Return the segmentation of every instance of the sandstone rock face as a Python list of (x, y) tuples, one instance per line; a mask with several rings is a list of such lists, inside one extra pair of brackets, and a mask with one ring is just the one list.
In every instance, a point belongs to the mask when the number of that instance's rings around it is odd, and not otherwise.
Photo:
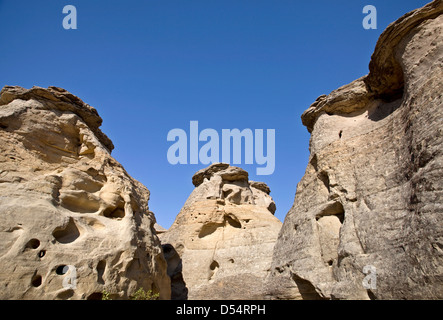
[(170, 298), (170, 284), (160, 243), (154, 231), (155, 216), (148, 209), (149, 191), (141, 184), (130, 177), (119, 163), (111, 157), (112, 143), (100, 130), (101, 120), (96, 110), (65, 90), (54, 87), (46, 89), (35, 87), (28, 90), (18, 87), (4, 87), (0, 94), (0, 264), (0, 299), (89, 299), (100, 298), (103, 290), (108, 291), (113, 299), (127, 298), (140, 287), (158, 292), (163, 300)]
[[(274, 251), (271, 273), (267, 280), (269, 299), (443, 299), (443, 291), (443, 49), (443, 1), (435, 1), (422, 8), (407, 14), (389, 26), (380, 38), (372, 58), (368, 75), (325, 96), (321, 96), (302, 116), (303, 122), (311, 132), (309, 165), (298, 187), (294, 203), (285, 220)], [(374, 283), (368, 281), (368, 277), (376, 276)], [(369, 273), (368, 267), (377, 272)]]
[(242, 169), (219, 163), (197, 172), (192, 180), (196, 187), (186, 202), (170, 229), (160, 235), (168, 265), (168, 274), (172, 277), (172, 299), (260, 299), (264, 297), (264, 280), (268, 274), (272, 257), (272, 251), (282, 223), (273, 215), (276, 208), (273, 199), (269, 196), (270, 190), (265, 183), (248, 181), (248, 173)]

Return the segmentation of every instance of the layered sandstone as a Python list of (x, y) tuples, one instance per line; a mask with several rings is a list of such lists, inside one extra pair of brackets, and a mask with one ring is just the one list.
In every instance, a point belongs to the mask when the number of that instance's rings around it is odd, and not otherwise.
[(260, 299), (264, 297), (264, 280), (269, 272), (274, 244), (282, 224), (273, 214), (276, 208), (268, 186), (261, 182), (248, 181), (248, 173), (240, 168), (218, 163), (196, 173), (192, 179), (195, 187), (170, 229), (160, 235), (168, 265), (168, 274), (172, 277), (172, 299)]
[(0, 264), (0, 299), (100, 299), (102, 291), (106, 290), (113, 299), (127, 298), (139, 288), (158, 292), (163, 300), (170, 298), (170, 284), (160, 243), (154, 231), (155, 216), (148, 210), (149, 190), (129, 176), (121, 165), (111, 156), (112, 142), (99, 129), (102, 121), (96, 110), (65, 90), (55, 87), (26, 89), (19, 87), (4, 87), (0, 94)]
[[(283, 299), (443, 299), (443, 289), (443, 63), (443, 1), (435, 1), (422, 8), (407, 14), (389, 26), (380, 37), (371, 61), (369, 74), (325, 96), (321, 96), (301, 117), (311, 134), (309, 163), (304, 176), (298, 185), (294, 204), (285, 220), (275, 247), (271, 273), (267, 281), (269, 298)], [(362, 285), (367, 273), (365, 265), (376, 270), (376, 283)]]

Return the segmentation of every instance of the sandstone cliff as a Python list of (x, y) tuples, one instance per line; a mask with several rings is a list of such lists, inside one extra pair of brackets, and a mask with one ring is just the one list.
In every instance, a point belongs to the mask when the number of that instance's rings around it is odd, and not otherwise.
[[(422, 8), (407, 14), (389, 26), (380, 37), (371, 60), (369, 74), (325, 96), (321, 96), (301, 117), (311, 134), (310, 147), (310, 160), (304, 176), (298, 185), (294, 203), (285, 220), (274, 250), (271, 274), (267, 281), (269, 298), (308, 299), (412, 299), (443, 299), (443, 102), (443, 1), (435, 1)], [(369, 286), (362, 286), (366, 275), (364, 266), (372, 266), (377, 280)]]
[(113, 299), (126, 298), (139, 288), (158, 292), (163, 300), (170, 298), (170, 284), (160, 244), (153, 228), (155, 221), (154, 215), (148, 210), (149, 191), (141, 184), (130, 177), (119, 163), (111, 157), (112, 143), (99, 129), (102, 121), (96, 110), (65, 90), (54, 87), (46, 89), (37, 87), (27, 90), (20, 87), (4, 87), (0, 94), (0, 264), (0, 299), (100, 299), (102, 290), (108, 291)]
[(260, 299), (264, 297), (263, 285), (271, 264), (272, 251), (282, 223), (273, 215), (276, 208), (268, 186), (261, 182), (248, 181), (248, 173), (240, 168), (232, 167), (227, 164), (217, 163), (196, 173), (192, 179), (195, 187), (170, 229), (160, 235), (168, 265), (168, 272), (172, 280), (172, 299)]

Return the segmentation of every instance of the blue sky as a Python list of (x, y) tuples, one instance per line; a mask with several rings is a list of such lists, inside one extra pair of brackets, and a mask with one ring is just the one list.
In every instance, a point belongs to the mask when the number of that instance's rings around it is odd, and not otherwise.
[[(238, 165), (249, 172), (251, 180), (267, 182), (277, 206), (276, 216), (283, 221), (293, 202), (297, 184), (303, 175), (308, 161), (309, 133), (301, 123), (300, 116), (319, 95), (325, 94), (368, 73), (368, 64), (379, 35), (389, 24), (404, 14), (429, 2), (417, 0), (350, 0), (346, 1), (244, 0), (130, 0), (126, 1), (66, 0), (38, 1), (0, 0), (0, 85), (18, 85), (26, 88), (56, 86), (64, 88), (96, 108), (103, 119), (102, 129), (113, 141), (115, 148), (112, 154), (125, 168), (131, 176), (145, 184), (151, 192), (150, 208), (162, 226), (169, 228), (193, 188), (191, 176), (206, 165), (170, 165), (166, 156), (171, 143), (166, 138), (170, 129), (181, 128), (189, 133), (189, 121), (198, 120), (200, 129), (211, 128), (221, 133), (221, 129), (276, 129), (276, 168), (271, 176), (255, 176), (256, 165)], [(364, 30), (362, 8), (369, 3), (377, 8), (378, 30)], [(66, 4), (77, 7), (77, 30), (65, 30), (61, 24), (65, 16), (61, 11)]]

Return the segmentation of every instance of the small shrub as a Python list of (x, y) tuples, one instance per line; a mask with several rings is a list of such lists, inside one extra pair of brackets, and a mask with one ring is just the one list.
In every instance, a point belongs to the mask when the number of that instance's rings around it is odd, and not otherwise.
[(102, 293), (102, 300), (112, 300), (110, 297), (110, 293), (105, 290), (103, 290)]
[[(153, 293), (152, 289), (146, 292), (143, 288), (139, 288), (134, 294), (130, 296), (130, 300), (158, 300), (159, 298), (159, 293)], [(102, 300), (112, 300), (111, 295), (108, 291), (104, 290), (102, 292)]]
[(159, 298), (159, 293), (153, 293), (152, 290), (150, 290), (146, 292), (143, 288), (139, 288), (134, 294), (130, 296), (130, 300), (158, 300)]

